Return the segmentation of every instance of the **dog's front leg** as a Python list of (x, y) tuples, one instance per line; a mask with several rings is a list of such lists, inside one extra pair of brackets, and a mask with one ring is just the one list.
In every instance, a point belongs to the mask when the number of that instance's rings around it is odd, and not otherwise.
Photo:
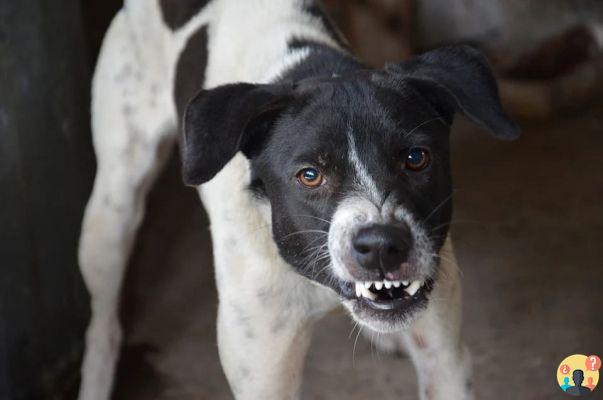
[[(221, 362), (232, 390), (237, 400), (281, 400), (298, 399), (305, 357), (310, 341), (314, 323), (336, 304), (330, 294), (323, 293), (326, 289), (318, 288), (292, 272), (280, 272), (275, 275), (274, 268), (281, 268), (271, 265), (258, 275), (248, 270), (244, 277), (232, 278), (219, 273), (218, 282), (220, 301), (218, 316), (218, 340)], [(257, 266), (246, 266), (252, 269)]]
[(425, 400), (466, 400), (473, 399), (473, 394), (471, 377), (470, 354), (463, 344), (460, 336), (461, 316), (461, 288), (458, 271), (452, 250), (449, 242), (442, 254), (441, 276), (437, 285), (432, 294), (428, 308), (403, 336), (406, 347), (415, 365), (419, 380), (420, 399)]
[(249, 315), (247, 305), (242, 302), (220, 304), (218, 326), (219, 348), (222, 365), (236, 399), (241, 400), (266, 399), (267, 400), (298, 399), (304, 360), (311, 337), (312, 329), (312, 321), (305, 320), (300, 314), (285, 315), (282, 311), (272, 317), (267, 310), (254, 310)]

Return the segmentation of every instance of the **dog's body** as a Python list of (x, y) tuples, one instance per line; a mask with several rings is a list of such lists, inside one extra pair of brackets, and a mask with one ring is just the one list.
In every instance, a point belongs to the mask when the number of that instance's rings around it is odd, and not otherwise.
[[(257, 0), (171, 1), (125, 0), (125, 6), (115, 18), (107, 34), (98, 63), (93, 86), (93, 129), (98, 171), (82, 230), (80, 258), (82, 272), (92, 297), (92, 318), (88, 332), (80, 400), (108, 399), (121, 338), (117, 313), (120, 285), (136, 233), (143, 216), (146, 193), (173, 146), (187, 103), (201, 87), (208, 89), (234, 82), (252, 82), (257, 85), (224, 87), (238, 92), (226, 104), (234, 104), (257, 87), (303, 81), (303, 90), (310, 91), (323, 80), (349, 74), (364, 74), (366, 68), (347, 55), (343, 42), (312, 0)], [(217, 130), (226, 136), (205, 138), (200, 152), (207, 160), (228, 152), (216, 165), (198, 167), (196, 128), (199, 117), (206, 126), (214, 116), (229, 125), (236, 115), (221, 115), (221, 91), (209, 91), (209, 96), (197, 96), (187, 111), (183, 147), (185, 179), (199, 186), (200, 197), (210, 217), (219, 300), (218, 337), (221, 362), (236, 399), (298, 399), (304, 358), (314, 322), (343, 302), (359, 323), (386, 332), (382, 346), (391, 350), (406, 349), (417, 366), (421, 399), (467, 399), (472, 398), (468, 357), (460, 341), (460, 286), (450, 241), (445, 233), (430, 249), (441, 256), (423, 252), (429, 266), (416, 261), (415, 272), (387, 273), (383, 279), (440, 278), (432, 290), (435, 301), (418, 300), (414, 312), (386, 319), (376, 311), (359, 310), (362, 289), (358, 284), (353, 297), (353, 272), (342, 260), (348, 250), (339, 248), (350, 224), (348, 216), (361, 209), (362, 218), (376, 224), (390, 223), (384, 211), (389, 203), (385, 195), (378, 208), (365, 197), (342, 201), (324, 217), (331, 225), (328, 245), (333, 261), (322, 268), (337, 268), (326, 281), (313, 272), (297, 268), (300, 243), (288, 243), (287, 223), (278, 215), (289, 207), (264, 179), (261, 157), (250, 156), (252, 151), (241, 147), (250, 140), (234, 139), (234, 148), (206, 153), (207, 142), (229, 142), (226, 132), (231, 125)], [(356, 150), (354, 136), (347, 133), (349, 153), (356, 187), (364, 186), (375, 197), (381, 189), (381, 181), (374, 179)], [(404, 213), (399, 217), (417, 242), (422, 226)], [(431, 206), (428, 219), (449, 200), (448, 185)], [(478, 115), (471, 118), (491, 128), (496, 124)], [(212, 104), (200, 104), (207, 97)], [(263, 101), (254, 97), (252, 104)]]

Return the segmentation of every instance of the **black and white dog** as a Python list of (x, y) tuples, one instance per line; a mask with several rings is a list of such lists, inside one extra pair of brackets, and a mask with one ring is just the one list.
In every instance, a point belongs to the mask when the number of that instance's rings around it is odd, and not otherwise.
[(196, 185), (210, 218), (219, 298), (218, 337), (221, 362), (236, 399), (277, 400), (298, 398), (304, 359), (314, 322), (341, 303), (361, 326), (386, 334), (389, 349), (404, 346), (417, 366), (421, 399), (472, 399), (469, 360), (460, 338), (460, 285), (448, 231), (451, 214), (449, 133), (454, 114), (459, 112), (503, 140), (517, 137), (518, 129), (502, 111), (494, 78), (484, 57), (469, 47), (449, 47), (427, 53), (409, 61), (374, 71), (354, 59), (320, 7), (311, 0), (128, 0), (111, 24), (102, 48), (93, 83), (93, 127), (98, 169), (93, 192), (85, 213), (80, 246), (80, 267), (92, 297), (92, 319), (88, 330), (80, 400), (108, 399), (121, 338), (117, 312), (120, 287), (150, 186), (181, 132), (181, 148), (185, 183)]

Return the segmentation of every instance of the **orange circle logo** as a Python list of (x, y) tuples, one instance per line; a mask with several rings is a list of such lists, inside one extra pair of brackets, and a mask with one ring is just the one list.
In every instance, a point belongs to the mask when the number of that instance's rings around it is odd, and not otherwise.
[(567, 394), (575, 397), (586, 396), (592, 393), (595, 389), (599, 380), (599, 370), (601, 367), (601, 359), (595, 355), (588, 356), (579, 354), (575, 354), (565, 358), (560, 364), (557, 370), (557, 381), (561, 389)]

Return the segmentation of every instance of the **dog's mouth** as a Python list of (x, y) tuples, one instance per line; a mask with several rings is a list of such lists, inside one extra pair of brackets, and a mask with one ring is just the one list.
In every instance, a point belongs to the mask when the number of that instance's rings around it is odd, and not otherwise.
[(358, 282), (354, 283), (356, 300), (375, 310), (393, 310), (404, 311), (406, 308), (411, 307), (420, 301), (426, 300), (426, 294), (432, 290), (433, 286), (433, 280), (427, 278), (426, 280), (402, 281), (388, 281), (388, 280), (373, 282)]
[(421, 309), (425, 308), (428, 301), (428, 294), (434, 289), (434, 281), (431, 277), (423, 280), (380, 281), (362, 282), (342, 282), (342, 291), (344, 292), (348, 307), (353, 314), (364, 323), (372, 326), (386, 323), (392, 327), (400, 322), (404, 322)]

